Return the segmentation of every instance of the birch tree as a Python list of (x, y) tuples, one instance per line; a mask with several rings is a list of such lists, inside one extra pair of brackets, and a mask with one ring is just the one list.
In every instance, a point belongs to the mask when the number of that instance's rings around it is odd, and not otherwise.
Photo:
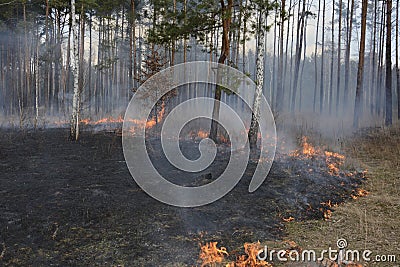
[(259, 13), (258, 30), (257, 54), (256, 65), (256, 90), (254, 98), (252, 118), (250, 127), (248, 135), (249, 139), (250, 148), (256, 148), (258, 128), (258, 122), (260, 118), (260, 103), (264, 82), (264, 70), (265, 36), (265, 32), (266, 32), (265, 28), (266, 14), (264, 10), (260, 9)]
[(73, 96), (73, 103), (71, 119), (70, 125), (71, 127), (70, 136), (72, 140), (78, 140), (79, 136), (79, 125), (80, 107), (79, 72), (79, 56), (78, 43), (79, 41), (77, 31), (78, 24), (76, 23), (75, 0), (71, 0), (71, 17), (72, 39), (72, 50), (71, 66), (73, 77), (73, 89), (74, 87)]

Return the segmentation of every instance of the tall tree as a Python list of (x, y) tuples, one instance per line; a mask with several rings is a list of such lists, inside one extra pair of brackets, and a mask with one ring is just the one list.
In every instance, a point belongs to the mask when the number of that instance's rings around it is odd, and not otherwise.
[(332, 1), (333, 5), (332, 10), (331, 29), (331, 53), (330, 80), (328, 104), (329, 104), (329, 114), (333, 113), (332, 112), (333, 92), (333, 88), (334, 68), (334, 30), (335, 10), (335, 0)]
[(306, 0), (304, 0), (302, 4), (302, 8), (301, 13), (299, 9), (299, 16), (297, 26), (296, 47), (295, 57), (294, 76), (292, 93), (291, 104), (291, 112), (294, 112), (295, 108), (298, 84), (300, 70), (300, 66), (303, 48), (304, 35), (305, 27), (305, 23), (306, 17), (308, 14), (306, 11)]
[[(224, 64), (226, 60), (229, 56), (230, 46), (229, 34), (231, 25), (232, 16), (233, 0), (228, 0), (227, 4), (225, 4), (225, 0), (220, 0), (221, 8), (222, 30), (222, 40), (221, 53), (218, 60), (218, 64)], [(211, 123), (210, 136), (211, 139), (217, 141), (218, 126), (217, 122), (219, 118), (220, 102), (221, 98), (222, 88), (217, 84), (215, 89), (214, 100), (215, 98), (214, 104), (213, 111), (212, 115), (213, 119)], [(221, 75), (217, 69), (217, 76)]]
[(260, 8), (259, 15), (257, 35), (258, 36), (257, 47), (256, 72), (256, 91), (254, 99), (253, 108), (252, 118), (250, 127), (248, 135), (249, 137), (249, 142), (250, 148), (256, 148), (258, 128), (258, 124), (260, 117), (260, 104), (264, 82), (264, 72), (265, 36), (265, 23), (267, 14), (266, 14), (265, 10)]
[(70, 136), (72, 140), (78, 140), (79, 136), (80, 99), (79, 76), (79, 66), (80, 68), (79, 59), (79, 47), (78, 49), (79, 40), (77, 32), (78, 32), (78, 26), (76, 22), (76, 11), (75, 0), (71, 0), (71, 17), (72, 39), (72, 44), (73, 42), (72, 48), (73, 50), (71, 63), (72, 67), (73, 81), (73, 86), (74, 90), (73, 95), (73, 104), (71, 120), (70, 125)]
[(397, 100), (398, 104), (397, 111), (398, 109), (397, 117), (399, 121), (400, 119), (400, 78), (399, 59), (399, 35), (399, 0), (397, 0), (396, 9), (396, 74), (397, 84), (396, 82), (397, 90)]
[(340, 92), (341, 78), (341, 48), (342, 28), (342, 11), (343, 9), (342, 0), (339, 0), (339, 15), (338, 19), (339, 23), (338, 34), (338, 42), (337, 61), (337, 82), (336, 87), (337, 85), (336, 96), (336, 115), (338, 115), (339, 107)]
[(314, 85), (313, 104), (313, 112), (317, 111), (316, 110), (316, 98), (317, 94), (318, 78), (317, 72), (318, 70), (317, 62), (318, 44), (319, 31), (320, 17), (321, 4), (321, 0), (319, 0), (318, 3), (318, 9), (317, 20), (316, 29), (317, 27), (316, 34), (315, 42), (314, 57)]
[(322, 18), (323, 16), (322, 27), (322, 41), (321, 58), (321, 62), (320, 81), (320, 98), (319, 96), (320, 103), (319, 110), (321, 114), (323, 110), (324, 92), (324, 65), (325, 45), (325, 24), (326, 4), (326, 0), (323, 0), (323, 13)]
[(392, 69), (391, 42), (392, 34), (391, 36), (392, 26), (392, 0), (386, 0), (386, 6), (387, 4), (386, 11), (387, 12), (386, 19), (386, 29), (387, 27), (386, 34), (386, 63), (385, 96), (385, 125), (387, 126), (392, 125)]
[(282, 0), (281, 4), (280, 15), (280, 26), (279, 43), (280, 41), (279, 48), (279, 58), (278, 73), (276, 99), (276, 111), (279, 112), (283, 110), (284, 100), (283, 74), (284, 56), (284, 23), (286, 14), (285, 13), (285, 7), (286, 1)]
[(345, 81), (344, 85), (343, 102), (343, 110), (345, 113), (345, 109), (347, 109), (349, 89), (350, 68), (350, 56), (352, 37), (353, 18), (354, 8), (354, 0), (351, 0), (351, 3), (350, 12), (347, 12), (347, 24), (346, 41), (345, 62)]
[(361, 103), (363, 96), (363, 85), (364, 63), (365, 48), (366, 30), (366, 22), (367, 12), (368, 0), (362, 0), (362, 4), (361, 25), (361, 35), (360, 40), (359, 59), (357, 77), (357, 82), (355, 102), (355, 106), (353, 124), (353, 128), (358, 128), (359, 124), (359, 120), (361, 116), (362, 112), (362, 103)]

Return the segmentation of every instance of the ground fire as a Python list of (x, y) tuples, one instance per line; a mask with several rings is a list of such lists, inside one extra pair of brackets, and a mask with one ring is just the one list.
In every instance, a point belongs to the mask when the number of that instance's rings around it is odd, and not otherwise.
[(237, 260), (231, 261), (226, 258), (229, 255), (226, 248), (222, 247), (218, 248), (218, 242), (209, 242), (202, 246), (201, 247), (201, 251), (199, 256), (199, 260), (202, 267), (218, 266), (233, 267), (259, 267), (264, 266), (268, 267), (273, 266), (266, 261), (257, 259), (258, 252), (262, 249), (260, 242), (254, 243), (245, 243), (244, 246), (245, 255), (240, 255), (235, 258)]

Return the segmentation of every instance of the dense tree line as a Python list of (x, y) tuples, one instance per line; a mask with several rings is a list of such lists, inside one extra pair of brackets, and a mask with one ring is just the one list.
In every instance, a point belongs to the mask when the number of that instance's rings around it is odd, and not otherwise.
[[(195, 60), (208, 60), (230, 65), (250, 75), (261, 88), (277, 115), (307, 112), (339, 117), (354, 113), (354, 126), (359, 126), (359, 120), (368, 117), (377, 118), (389, 125), (393, 123), (392, 112), (397, 110), (397, 118), (400, 117), (399, 101), (400, 75), (398, 63), (398, 9), (399, 1), (318, 0), (285, 0), (277, 1), (255, 0), (207, 0), (203, 1), (185, 0), (132, 0), (128, 1), (70, 0), (0, 0), (0, 105), (5, 120), (16, 120), (20, 125), (31, 124), (35, 126), (58, 117), (72, 118), (74, 127), (78, 127), (80, 119), (115, 115), (122, 112), (134, 91), (142, 83), (147, 59), (156, 52), (162, 68), (183, 62)], [(216, 99), (225, 99), (227, 93), (221, 87), (209, 88)], [(216, 117), (218, 113), (218, 107), (214, 107)]]

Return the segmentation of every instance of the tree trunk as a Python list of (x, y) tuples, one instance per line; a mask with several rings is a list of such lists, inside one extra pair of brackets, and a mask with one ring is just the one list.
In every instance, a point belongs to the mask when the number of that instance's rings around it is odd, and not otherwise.
[[(283, 54), (284, 38), (284, 31), (285, 9), (285, 0), (282, 0), (281, 5), (281, 10), (280, 14), (281, 18), (280, 22), (280, 26), (279, 43), (280, 41), (279, 50), (279, 60), (277, 85), (276, 100), (276, 111), (279, 112), (283, 110), (284, 101), (284, 97), (283, 76), (284, 52)], [(263, 42), (263, 47), (264, 45), (264, 40), (262, 39), (265, 34), (263, 29), (261, 29), (260, 34), (260, 38)], [(260, 20), (262, 27), (264, 27), (263, 25), (265, 24), (265, 20), (263, 19), (264, 20)], [(259, 54), (257, 57), (257, 63), (260, 56)], [(258, 78), (259, 78), (257, 75), (257, 81), (259, 81)], [(258, 70), (259, 69), (257, 65), (257, 72)], [(260, 48), (260, 45), (258, 45), (258, 48)], [(259, 16), (263, 16), (262, 14)]]
[(345, 61), (345, 82), (344, 86), (343, 103), (343, 114), (345, 114), (347, 107), (348, 102), (349, 86), (350, 66), (350, 52), (352, 37), (352, 26), (353, 22), (354, 4), (354, 0), (351, 0), (350, 17), (348, 18), (347, 27), (347, 39)]
[[(261, 10), (259, 15), (258, 30), (257, 54), (256, 65), (256, 90), (254, 98), (252, 117), (251, 123), (248, 135), (250, 148), (257, 148), (258, 123), (260, 118), (260, 104), (264, 82), (264, 68), (265, 30), (265, 22), (267, 14), (266, 14)], [(281, 36), (282, 41), (284, 36)], [(283, 59), (283, 54), (281, 56)]]
[(38, 28), (37, 31), (36, 49), (35, 68), (35, 116), (34, 127), (36, 128), (38, 124), (39, 116), (39, 97), (40, 83), (39, 60), (39, 49), (40, 43), (39, 38), (40, 40), (40, 33)]
[(376, 95), (376, 87), (377, 89), (376, 82), (376, 44), (377, 20), (377, 16), (378, 0), (374, 0), (374, 14), (373, 31), (372, 52), (372, 70), (371, 77), (370, 102), (370, 114), (373, 115), (375, 108), (373, 102), (374, 104), (374, 95)]
[[(183, 60), (185, 64), (187, 60), (187, 39), (188, 38), (184, 37), (183, 44)], [(187, 0), (184, 0), (184, 14), (185, 20), (186, 22), (187, 8)]]
[(91, 116), (92, 104), (94, 103), (92, 100), (92, 57), (92, 53), (93, 49), (92, 48), (93, 44), (92, 35), (92, 14), (90, 14), (89, 23), (89, 50), (88, 69), (88, 89), (89, 107), (89, 116)]
[[(221, 16), (223, 28), (222, 37), (222, 42), (221, 53), (217, 63), (224, 64), (226, 60), (229, 56), (230, 45), (229, 34), (231, 23), (232, 10), (233, 4), (233, 0), (228, 0), (228, 4), (226, 6), (224, 0), (220, 0), (221, 6)], [(215, 99), (214, 104), (212, 116), (213, 119), (211, 123), (210, 135), (210, 139), (211, 139), (217, 142), (218, 126), (219, 115), (221, 95), (222, 91), (220, 86), (217, 84), (215, 88), (215, 92), (214, 99)], [(221, 71), (217, 70), (217, 81), (219, 78), (220, 72)]]
[(362, 4), (361, 25), (361, 32), (360, 43), (359, 58), (357, 78), (356, 96), (355, 101), (355, 105), (353, 125), (354, 128), (358, 128), (359, 124), (359, 120), (362, 114), (362, 103), (361, 103), (363, 96), (363, 78), (364, 60), (365, 50), (366, 22), (367, 12), (368, 0), (362, 0)]
[(380, 117), (382, 110), (382, 99), (383, 77), (383, 54), (384, 47), (385, 21), (385, 17), (386, 13), (385, 10), (385, 6), (386, 5), (382, 4), (381, 20), (380, 27), (381, 25), (380, 31), (379, 42), (378, 63), (377, 78), (376, 99), (376, 112)]
[(385, 96), (385, 125), (388, 126), (392, 125), (392, 71), (391, 48), (391, 43), (392, 17), (391, 18), (392, 12), (392, 0), (386, 0), (386, 6), (387, 4), (386, 13), (387, 11), (386, 20), (387, 18), (386, 27), (387, 27), (386, 34), (386, 62)]
[(398, 37), (399, 37), (399, 0), (397, 0), (396, 9), (396, 74), (397, 84), (396, 82), (397, 90), (397, 100), (398, 104), (397, 111), (398, 111), (397, 116), (398, 120), (400, 120), (400, 78), (399, 59), (399, 55), (398, 51), (399, 43)]
[(341, 78), (341, 48), (342, 28), (342, 0), (339, 0), (339, 20), (338, 39), (338, 49), (337, 54), (338, 52), (337, 65), (337, 81), (336, 100), (336, 115), (338, 115), (339, 107), (340, 92)]
[(325, 45), (325, 22), (326, 4), (326, 0), (323, 0), (323, 13), (322, 18), (323, 16), (322, 27), (323, 25), (322, 32), (322, 40), (321, 59), (321, 63), (320, 82), (320, 98), (319, 96), (320, 102), (320, 104), (319, 109), (321, 114), (323, 110), (324, 92), (324, 65)]
[(319, 28), (320, 18), (321, 0), (319, 0), (318, 3), (318, 10), (317, 21), (316, 28), (317, 26), (315, 42), (314, 59), (314, 85), (313, 104), (313, 112), (317, 111), (316, 110), (316, 101), (318, 82), (318, 77), (317, 73), (318, 69), (317, 61), (318, 45)]
[[(177, 40), (173, 39), (171, 41), (171, 60), (170, 64), (171, 66), (175, 65), (175, 55), (176, 45), (176, 41)], [(176, 8), (177, 4), (176, 0), (173, 0), (173, 2), (174, 24), (176, 23)]]
[(72, 44), (73, 54), (71, 60), (72, 69), (73, 77), (74, 90), (73, 99), (73, 103), (71, 121), (71, 127), (70, 136), (72, 140), (78, 140), (79, 136), (79, 125), (80, 107), (79, 105), (80, 101), (79, 80), (78, 82), (79, 74), (79, 54), (78, 43), (79, 41), (77, 33), (77, 27), (75, 13), (76, 15), (75, 8), (75, 0), (71, 0), (71, 17), (72, 21), (71, 25), (72, 31)]
[(331, 39), (331, 67), (330, 80), (329, 97), (329, 101), (328, 99), (329, 105), (329, 114), (333, 113), (332, 112), (333, 93), (333, 84), (334, 66), (334, 15), (335, 11), (334, 13), (335, 4), (334, 6), (335, 1), (333, 0), (332, 13), (332, 19)]
[(297, 33), (296, 49), (295, 64), (294, 74), (293, 87), (291, 105), (291, 110), (292, 114), (295, 110), (295, 106), (297, 93), (298, 82), (300, 69), (300, 63), (302, 55), (302, 49), (304, 37), (305, 20), (306, 16), (306, 4), (305, 0), (303, 2), (302, 11), (298, 22)]

